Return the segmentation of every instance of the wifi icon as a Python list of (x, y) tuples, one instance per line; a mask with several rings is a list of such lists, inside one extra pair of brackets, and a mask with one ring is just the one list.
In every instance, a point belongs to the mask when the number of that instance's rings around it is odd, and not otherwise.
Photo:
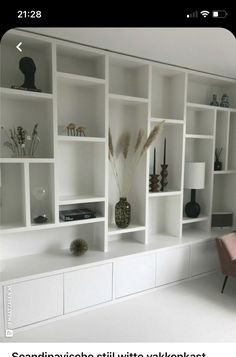
[(204, 10), (200, 12), (201, 14), (204, 18), (208, 16), (210, 12), (206, 10)]

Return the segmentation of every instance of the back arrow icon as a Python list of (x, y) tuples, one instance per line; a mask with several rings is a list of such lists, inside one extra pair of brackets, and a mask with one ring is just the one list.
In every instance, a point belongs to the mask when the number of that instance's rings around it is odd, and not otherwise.
[(22, 44), (22, 42), (21, 42), (17, 44), (16, 48), (21, 52), (22, 52), (22, 49), (20, 47)]

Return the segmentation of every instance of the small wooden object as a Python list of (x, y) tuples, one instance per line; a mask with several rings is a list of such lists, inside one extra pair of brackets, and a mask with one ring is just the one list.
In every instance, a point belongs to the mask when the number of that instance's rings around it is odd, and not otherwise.
[(76, 124), (74, 123), (69, 123), (66, 128), (67, 130), (67, 135), (70, 136), (75, 136), (75, 134)]
[(81, 126), (80, 126), (76, 128), (76, 135), (79, 136), (86, 136), (85, 133), (86, 128)]

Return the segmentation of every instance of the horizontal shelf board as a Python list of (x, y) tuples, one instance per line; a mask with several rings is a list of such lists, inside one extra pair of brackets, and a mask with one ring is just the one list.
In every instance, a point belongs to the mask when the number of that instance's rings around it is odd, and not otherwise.
[(53, 96), (52, 94), (39, 92), (30, 91), (17, 89), (7, 88), (1, 88), (0, 91), (1, 97), (5, 99), (17, 99), (24, 100), (22, 99), (28, 100), (43, 101), (52, 100)]
[(179, 247), (214, 239), (222, 233), (219, 232), (228, 232), (225, 230), (215, 230), (207, 233), (202, 231), (192, 229), (185, 232), (181, 239), (167, 234), (162, 234), (152, 235), (150, 238), (150, 242), (146, 245), (136, 241), (131, 238), (121, 239), (109, 242), (109, 251), (105, 253), (105, 252), (89, 249), (84, 255), (79, 258), (71, 255), (68, 249), (64, 250), (56, 250), (53, 252), (19, 257), (0, 261), (3, 270), (0, 274), (0, 280), (4, 285), (8, 282), (14, 283), (12, 282), (22, 281), (26, 278), (30, 277), (41, 277), (46, 276), (50, 273), (55, 274), (71, 271), (93, 264), (102, 264), (116, 258), (131, 256), (134, 254), (148, 254), (149, 252), (153, 252), (159, 249), (167, 249), (173, 247)]
[(204, 215), (200, 215), (196, 218), (185, 217), (185, 215), (182, 220), (182, 224), (187, 224), (196, 222), (205, 221), (209, 219), (209, 216)]
[(55, 159), (53, 158), (0, 158), (0, 163), (36, 163), (34, 164), (41, 163), (54, 163), (55, 161)]
[(104, 222), (105, 221), (105, 217), (98, 217), (94, 218), (86, 219), (82, 220), (68, 221), (69, 222), (60, 221), (58, 225), (57, 226), (57, 227), (72, 226), (77, 225), (88, 224), (100, 222)]
[(103, 143), (105, 142), (105, 138), (99, 137), (93, 137), (75, 136), (58, 135), (58, 140), (64, 142), (94, 142)]
[(213, 135), (207, 135), (191, 134), (186, 134), (185, 137), (189, 139), (208, 139), (212, 140), (214, 138)]
[(224, 107), (216, 106), (209, 105), (196, 103), (188, 102), (187, 105), (188, 108), (191, 108), (201, 110), (209, 110), (211, 109), (219, 111), (223, 111), (227, 112), (231, 111), (232, 112), (236, 112), (236, 109), (234, 108), (228, 108)]
[(109, 99), (114, 101), (118, 101), (123, 103), (126, 104), (139, 104), (148, 103), (148, 99), (146, 98), (136, 97), (123, 95), (115, 94), (110, 93), (109, 95)]
[(129, 233), (133, 232), (142, 231), (146, 229), (145, 226), (138, 225), (134, 224), (130, 224), (127, 228), (119, 228), (116, 226), (115, 225), (109, 226), (108, 230), (108, 234), (111, 235), (122, 234)]
[(181, 195), (181, 191), (166, 191), (162, 192), (157, 192), (153, 193), (149, 192), (149, 198), (159, 197), (168, 196), (174, 196)]
[(31, 227), (30, 225), (29, 230), (38, 230), (47, 229), (54, 228), (56, 227), (55, 223), (52, 222), (49, 222), (40, 224), (31, 223)]
[(166, 122), (164, 123), (171, 124), (182, 124), (183, 126), (184, 122), (184, 121), (180, 119), (175, 119), (159, 118), (151, 117), (150, 120), (151, 123), (158, 123), (164, 120)]
[(10, 233), (15, 233), (25, 231), (29, 228), (27, 227), (21, 223), (17, 222), (16, 223), (8, 224), (0, 224), (0, 230), (1, 234)]
[(62, 205), (76, 204), (85, 203), (99, 202), (103, 202), (105, 201), (105, 197), (87, 196), (60, 196), (59, 199), (59, 204)]
[(72, 74), (64, 72), (57, 72), (57, 76), (58, 80), (62, 82), (62, 81), (71, 84), (75, 84), (81, 86), (92, 86), (103, 85), (105, 84), (105, 80), (103, 79), (92, 77), (80, 75)]
[(236, 174), (236, 170), (223, 170), (221, 171), (213, 171), (214, 175), (218, 175), (231, 174)]

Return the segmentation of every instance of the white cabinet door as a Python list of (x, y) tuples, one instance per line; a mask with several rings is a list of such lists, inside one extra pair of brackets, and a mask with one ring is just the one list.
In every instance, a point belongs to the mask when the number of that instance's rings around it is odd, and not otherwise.
[(110, 264), (106, 264), (67, 273), (64, 274), (64, 287), (65, 309), (65, 313), (73, 312), (73, 311), (81, 309), (98, 304), (112, 300), (112, 263), (108, 263)]
[(204, 273), (215, 270), (215, 269), (219, 268), (219, 261), (216, 248), (216, 244), (214, 240), (213, 241), (200, 243), (192, 245), (191, 250), (191, 274), (192, 276)]
[(189, 277), (189, 273), (190, 265), (189, 261), (190, 259), (190, 249), (187, 245), (187, 247), (175, 248), (161, 251), (157, 252), (156, 259), (156, 285), (158, 286), (184, 279)]
[(52, 276), (28, 281), (5, 286), (4, 291), (5, 325), (6, 329), (13, 329), (55, 317), (63, 314), (63, 276), (61, 275)]
[(145, 255), (131, 258), (126, 258), (118, 260), (115, 264), (115, 294), (116, 298), (117, 298), (131, 294), (155, 287), (155, 254), (149, 254)]

